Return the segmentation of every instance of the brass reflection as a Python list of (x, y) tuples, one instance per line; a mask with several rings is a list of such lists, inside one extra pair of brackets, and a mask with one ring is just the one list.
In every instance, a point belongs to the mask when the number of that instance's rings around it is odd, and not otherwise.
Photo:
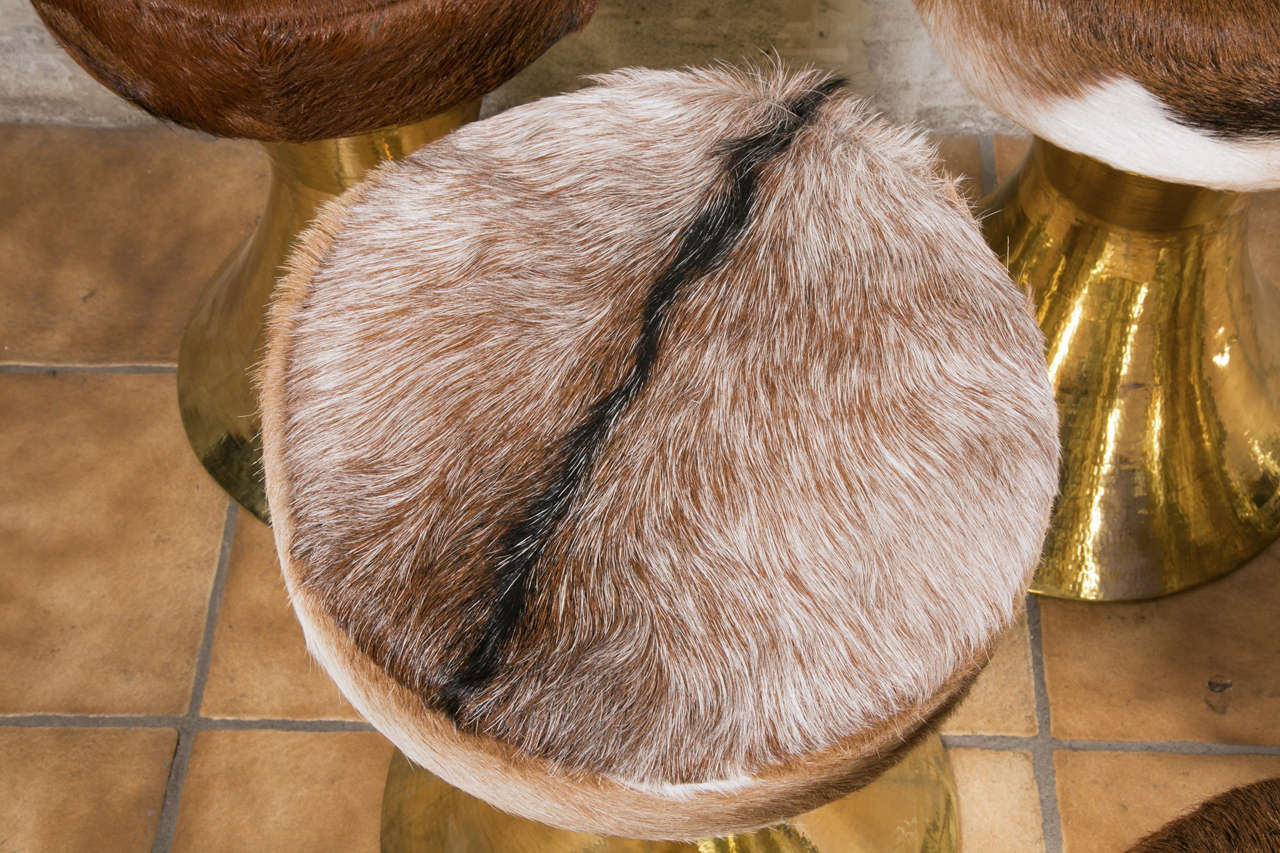
[(1033, 590), (1046, 595), (1089, 600), (1142, 599), (1171, 593), (1211, 580), (1241, 565), (1280, 535), (1280, 292), (1257, 279), (1246, 248), (1246, 196), (1160, 181), (1119, 171), (1037, 139), (1016, 174), (986, 203), (985, 236), (1030, 298), (1047, 339), (1048, 366), (1060, 409), (1063, 456), (1058, 499)]
[(778, 825), (755, 832), (695, 842), (644, 841), (565, 831), (509, 815), (451, 786), (425, 770), (413, 766), (399, 751), (393, 756), (384, 791), (381, 840), (382, 853), (698, 853), (949, 853), (958, 849), (958, 826), (949, 764), (939, 738), (932, 734), (895, 766), (870, 785), (838, 801)]
[(261, 463), (260, 420), (250, 372), (263, 355), (263, 320), (276, 277), (296, 236), (307, 226), (321, 205), (359, 181), (366, 171), (379, 163), (404, 156), (477, 116), (478, 101), (414, 124), (348, 137), (301, 144), (264, 143), (271, 162), (272, 178), (265, 210), (249, 239), (227, 259), (203, 292), (185, 330), (180, 349), (178, 371), (179, 404), (185, 429), (196, 455), (219, 484), (243, 506), (265, 522), (267, 514)]

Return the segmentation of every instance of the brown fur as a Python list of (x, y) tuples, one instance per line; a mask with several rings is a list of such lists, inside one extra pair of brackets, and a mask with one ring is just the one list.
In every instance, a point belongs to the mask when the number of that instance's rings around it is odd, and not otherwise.
[(558, 825), (637, 836), (685, 837), (757, 826), (820, 804), (867, 781), (971, 680), (995, 635), (1012, 619), (1039, 548), (1056, 479), (1056, 413), (1045, 374), (1041, 340), (1025, 305), (919, 141), (887, 127), (847, 96), (835, 96), (763, 173), (752, 221), (724, 265), (695, 283), (673, 308), (651, 384), (617, 425), (574, 510), (539, 564), (527, 611), (501, 669), (454, 726), (437, 697), (473, 643), (492, 596), (492, 546), (500, 528), (549, 475), (551, 447), (626, 370), (647, 292), (705, 199), (722, 189), (725, 144), (766, 128), (819, 79), (812, 75), (635, 72), (471, 126), (376, 176), (326, 209), (301, 244), (276, 300), (261, 393), (268, 492), (286, 579), (314, 652), (357, 706), (413, 759), (498, 806)]
[[(726, 791), (710, 790), (692, 791), (674, 797), (623, 784), (607, 776), (569, 771), (556, 763), (530, 756), (497, 741), (463, 732), (438, 713), (425, 708), (421, 699), (397, 684), (353, 646), (349, 638), (294, 581), (300, 571), (285, 559), (284, 569), (296, 613), (307, 632), (309, 647), (362, 714), (414, 761), (458, 787), (509, 812), (568, 830), (644, 839), (703, 839), (754, 830), (819, 807), (866, 786), (899, 760), (957, 706), (986, 662), (989, 650), (962, 667), (933, 698), (921, 705), (852, 735), (822, 751), (762, 770), (748, 784)], [(288, 540), (289, 530), (274, 524), (278, 549)]]
[(485, 95), (534, 60), (557, 40), (583, 26), (595, 9), (596, 0), (394, 0), (372, 4), (347, 0), (306, 0), (300, 3), (249, 0), (153, 0), (33, 0), (42, 19), (75, 60), (107, 87), (153, 114), (209, 133), (269, 141), (305, 141), (344, 136), (420, 120)]
[(1117, 77), (1131, 78), (1153, 94), (1185, 124), (1228, 138), (1280, 138), (1280, 0), (1047, 0), (1030, 4), (1027, 0), (915, 0), (935, 35), (967, 42), (974, 53), (989, 57), (988, 65), (1005, 76), (1008, 86), (1041, 98), (1077, 96), (1087, 87)]
[(1169, 823), (1130, 849), (1130, 853), (1277, 853), (1280, 849), (1280, 778), (1258, 782), (1233, 789), (1208, 800), (1192, 812)]

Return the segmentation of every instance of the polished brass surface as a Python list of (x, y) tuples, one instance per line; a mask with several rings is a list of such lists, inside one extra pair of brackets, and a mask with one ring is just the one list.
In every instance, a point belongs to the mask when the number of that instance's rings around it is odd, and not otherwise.
[(695, 842), (639, 841), (561, 830), (507, 814), (452, 787), (425, 770), (413, 766), (398, 751), (394, 754), (384, 790), (381, 843), (383, 853), (654, 853), (909, 853), (939, 853), (958, 850), (958, 825), (949, 763), (938, 736), (930, 735), (893, 768), (870, 785), (845, 798), (781, 824), (756, 832)]
[(271, 162), (272, 178), (265, 210), (251, 236), (222, 266), (204, 290), (186, 328), (180, 348), (178, 371), (179, 404), (187, 436), (198, 458), (222, 487), (244, 507), (265, 521), (267, 513), (261, 466), (260, 422), (250, 372), (263, 353), (263, 320), (277, 273), (295, 239), (322, 204), (356, 183), (370, 167), (409, 153), (477, 116), (479, 104), (475, 101), (418, 123), (355, 136), (302, 144), (264, 143)]
[(1033, 592), (1086, 600), (1142, 599), (1172, 593), (1211, 580), (1241, 565), (1280, 535), (1280, 292), (1257, 279), (1249, 260), (1245, 236), (1247, 196), (1164, 182), (1123, 172), (1037, 139), (1017, 172), (986, 203), (986, 240), (1007, 263), (1014, 280), (1029, 293), (1047, 341), (1048, 368), (1060, 408), (1063, 455), (1059, 494)]

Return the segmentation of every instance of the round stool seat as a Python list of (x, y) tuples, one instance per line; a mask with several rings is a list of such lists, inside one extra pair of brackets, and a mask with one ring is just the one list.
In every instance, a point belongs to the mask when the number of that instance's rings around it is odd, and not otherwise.
[(958, 75), (984, 101), (1030, 131), (1060, 147), (1098, 159), (1118, 169), (1170, 181), (1239, 191), (1280, 187), (1280, 0), (922, 0), (915, 0), (931, 35)]
[(1129, 849), (1128, 853), (1269, 853), (1280, 849), (1280, 777), (1240, 786), (1206, 800), (1193, 811), (1173, 820)]
[(538, 57), (558, 39), (586, 23), (597, 0), (393, 0), (373, 4), (363, 0), (213, 0), (33, 0), (43, 21), (80, 65), (109, 88), (155, 115), (214, 134), (270, 141), (302, 142), (350, 135), (420, 120), (484, 95)]
[(639, 838), (692, 838), (754, 828), (815, 807), (869, 782), (962, 693), (1020, 607), (1057, 484), (1056, 416), (1036, 324), (925, 143), (872, 116), (837, 83), (813, 73), (632, 70), (466, 127), (374, 175), (326, 208), (302, 240), (275, 300), (261, 387), (266, 485), (282, 568), (311, 649), (357, 708), (418, 764), (504, 810), (566, 828)]

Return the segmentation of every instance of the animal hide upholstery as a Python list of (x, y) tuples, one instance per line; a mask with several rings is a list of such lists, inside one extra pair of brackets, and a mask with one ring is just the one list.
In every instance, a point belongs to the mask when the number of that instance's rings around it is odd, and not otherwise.
[(1192, 812), (1171, 822), (1133, 847), (1128, 853), (1273, 853), (1280, 850), (1280, 778), (1258, 782), (1233, 789), (1208, 800)]
[(582, 27), (594, 12), (597, 0), (396, 0), (374, 4), (344, 0), (305, 0), (301, 3), (258, 0), (32, 0), (43, 21), (73, 58), (103, 84), (154, 115), (218, 135), (298, 142), (345, 136), (423, 119), (486, 94), (529, 64), (560, 38)]
[(922, 139), (890, 126), (821, 74), (718, 69), (683, 72), (619, 71), (580, 92), (536, 102), (466, 127), (399, 163), (389, 164), (325, 209), (301, 242), (277, 291), (261, 384), (267, 488), (283, 571), (312, 650), (355, 705), (412, 759), (499, 808), (552, 824), (633, 837), (691, 838), (757, 827), (820, 805), (869, 781), (965, 688), (1019, 608), (1038, 555), (1057, 481), (1057, 418), (1036, 323)]
[(915, 0), (934, 41), (964, 82), (980, 97), (1013, 120), (1060, 147), (1084, 153), (1118, 168), (1171, 181), (1242, 191), (1280, 187), (1280, 0), (946, 0)]

